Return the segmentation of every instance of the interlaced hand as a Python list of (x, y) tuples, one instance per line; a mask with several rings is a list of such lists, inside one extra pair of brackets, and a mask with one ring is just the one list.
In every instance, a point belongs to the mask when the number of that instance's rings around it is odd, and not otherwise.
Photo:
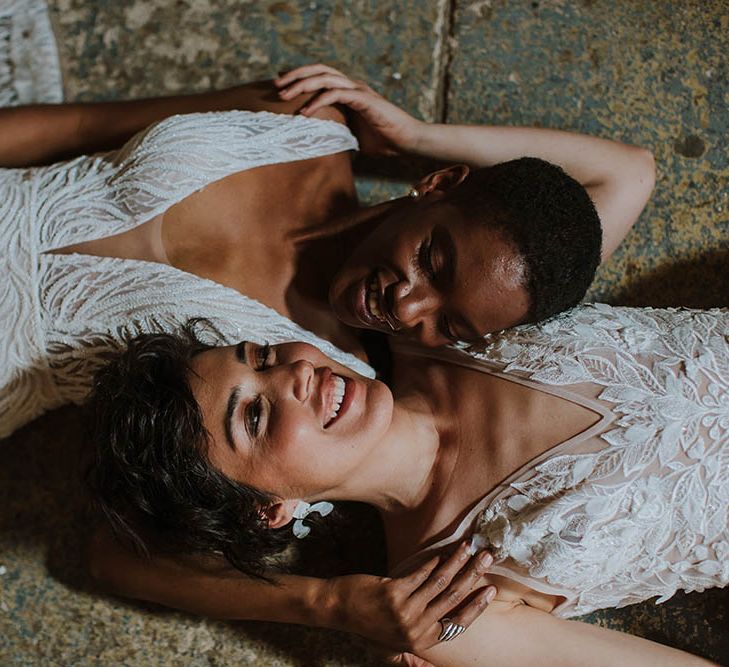
[(347, 106), (351, 126), (363, 153), (374, 155), (391, 155), (415, 150), (425, 123), (415, 118), (371, 89), (365, 82), (351, 79), (337, 69), (321, 64), (315, 64), (298, 68), (286, 73), (274, 80), (281, 98), (288, 101), (302, 94), (320, 92), (299, 110), (304, 115), (310, 115), (324, 107), (337, 104)]
[(446, 559), (432, 558), (407, 576), (395, 578), (354, 575), (330, 579), (330, 594), (334, 596), (334, 608), (340, 613), (337, 628), (364, 636), (385, 647), (403, 653), (392, 658), (399, 665), (427, 665), (407, 653), (418, 653), (436, 644), (441, 630), (440, 618), (446, 617), (467, 628), (486, 608), (496, 593), (495, 587), (488, 584), (487, 571), (492, 561), (491, 555), (484, 550), (473, 557), (468, 550), (468, 543), (464, 542)]

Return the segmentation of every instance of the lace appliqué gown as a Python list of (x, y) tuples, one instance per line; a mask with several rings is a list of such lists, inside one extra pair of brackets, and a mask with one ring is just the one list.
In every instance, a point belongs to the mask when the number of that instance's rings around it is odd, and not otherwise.
[(543, 593), (566, 597), (553, 613), (562, 617), (578, 616), (600, 608), (619, 607), (655, 597), (662, 603), (677, 590), (697, 591), (729, 584), (729, 310), (705, 311), (621, 308), (598, 305), (583, 306), (538, 326), (523, 327), (487, 337), (482, 346), (442, 353), (448, 361), (530, 386), (587, 407), (599, 416), (596, 424), (516, 471), (471, 510), (454, 534), (397, 567), (399, 573), (429, 553), (474, 532), (492, 549), (496, 560), (491, 572), (509, 577)]
[[(225, 342), (305, 340), (317, 346), (329, 356), (368, 376), (374, 375), (369, 366), (291, 322), (273, 310), (229, 288), (163, 264), (133, 260), (52, 254), (53, 249), (124, 232), (157, 216), (187, 196), (228, 175), (259, 166), (306, 159), (355, 149), (358, 144), (346, 127), (334, 122), (264, 113), (228, 112), (175, 116), (160, 122), (133, 138), (120, 151), (83, 157), (43, 168), (0, 169), (0, 337), (0, 437), (4, 437), (43, 412), (69, 402), (81, 402), (86, 396), (93, 373), (103, 360), (103, 354), (130, 336), (144, 332), (174, 331), (192, 317), (207, 317), (219, 328)], [(15, 60), (21, 40), (35, 37), (22, 26), (41, 25), (34, 20), (45, 15), (39, 2), (0, 10), (0, 45), (7, 47), (0, 57), (21, 71), (22, 62)], [(28, 88), (16, 77), (4, 83), (6, 105), (32, 101)], [(54, 99), (53, 86), (41, 86), (49, 94), (37, 96), (46, 102)], [(31, 72), (24, 80), (38, 84), (38, 77)], [(42, 44), (52, 37), (47, 31), (38, 37)]]

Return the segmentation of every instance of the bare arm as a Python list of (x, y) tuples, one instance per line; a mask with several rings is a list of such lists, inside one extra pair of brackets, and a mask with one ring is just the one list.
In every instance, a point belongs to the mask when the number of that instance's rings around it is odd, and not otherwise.
[(603, 259), (611, 254), (640, 215), (653, 189), (655, 178), (654, 160), (650, 151), (618, 142), (575, 133), (539, 128), (429, 124), (416, 119), (383, 98), (363, 82), (351, 80), (336, 70), (322, 65), (313, 65), (296, 69), (275, 81), (283, 99), (292, 99), (302, 93), (321, 93), (300, 111), (305, 114), (315, 113), (322, 105), (341, 104), (350, 108), (354, 115), (352, 122), (363, 150), (378, 153), (412, 153), (431, 158), (483, 167), (525, 156), (537, 157), (559, 165), (584, 186), (594, 202), (603, 226)]
[(421, 655), (440, 667), (482, 666), (495, 667), (523, 667), (528, 664), (543, 667), (708, 667), (714, 663), (681, 651), (637, 637), (575, 621), (562, 620), (526, 605), (498, 601), (492, 604), (467, 632), (450, 642), (439, 644)]
[(200, 560), (154, 555), (150, 558), (141, 557), (118, 541), (105, 524), (98, 530), (89, 544), (88, 563), (92, 578), (99, 587), (115, 595), (152, 602), (198, 614), (223, 619), (274, 621), (329, 628), (362, 635), (392, 650), (423, 650), (436, 642), (439, 629), (437, 620), (473, 593), (473, 599), (458, 612), (459, 622), (467, 626), (481, 613), (495, 592), (493, 587), (484, 588), (487, 565), (482, 558), (469, 556), (463, 547), (443, 563), (429, 562), (406, 577), (397, 579), (364, 575), (343, 576), (327, 580), (289, 575), (276, 576), (276, 585), (246, 577), (234, 570), (221, 568), (221, 561), (209, 559), (204, 563)]
[(294, 113), (312, 96), (308, 95), (292, 100), (284, 101), (277, 96), (270, 81), (260, 81), (223, 90), (199, 94), (121, 101), (83, 104), (37, 105), (0, 109), (0, 167), (17, 167), (47, 164), (74, 156), (117, 148), (137, 132), (157, 121), (175, 114), (238, 109), (256, 111), (266, 110), (278, 113)]

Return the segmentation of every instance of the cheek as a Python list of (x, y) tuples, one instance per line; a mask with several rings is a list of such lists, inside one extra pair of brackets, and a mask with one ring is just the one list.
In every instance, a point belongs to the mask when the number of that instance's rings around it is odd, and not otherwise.
[(388, 387), (379, 381), (370, 386), (361, 425), (356, 431), (353, 436), (362, 448), (368, 451), (382, 439), (390, 426), (393, 414), (393, 397)]

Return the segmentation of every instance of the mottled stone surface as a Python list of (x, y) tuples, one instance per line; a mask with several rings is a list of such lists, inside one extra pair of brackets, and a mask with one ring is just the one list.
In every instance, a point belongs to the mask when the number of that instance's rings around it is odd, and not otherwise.
[[(271, 76), (279, 69), (319, 59), (343, 67), (421, 117), (452, 122), (530, 124), (580, 130), (651, 147), (656, 155), (659, 178), (654, 198), (621, 249), (601, 271), (591, 296), (619, 303), (666, 305), (729, 305), (729, 157), (726, 149), (729, 132), (729, 8), (725, 0), (544, 0), (323, 1), (224, 0), (51, 0), (63, 62), (67, 99), (108, 99), (203, 90)], [(381, 662), (362, 642), (333, 633), (267, 624), (225, 624), (127, 604), (90, 592), (82, 564), (81, 546), (89, 523), (79, 480), (79, 413), (69, 409), (40, 420), (0, 445), (3, 462), (0, 477), (0, 665), (369, 665)], [(651, 603), (593, 614), (588, 620), (697, 651), (729, 665), (729, 590), (678, 596), (658, 608)], [(374, 164), (375, 175), (360, 180), (361, 191), (369, 200), (402, 193), (421, 165), (402, 171)]]

